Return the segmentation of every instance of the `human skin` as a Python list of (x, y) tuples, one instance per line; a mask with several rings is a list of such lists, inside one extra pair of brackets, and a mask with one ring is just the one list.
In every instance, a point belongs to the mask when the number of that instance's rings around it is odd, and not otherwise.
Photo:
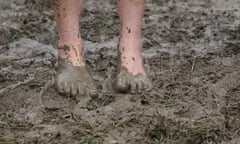
[[(57, 25), (57, 29), (59, 38), (58, 45), (58, 54), (60, 61), (57, 67), (57, 71), (56, 82), (57, 90), (61, 93), (69, 95), (94, 95), (98, 92), (94, 83), (94, 82), (86, 70), (83, 52), (83, 42), (80, 31), (79, 24), (81, 16), (80, 17), (83, 4), (83, 0), (52, 0), (53, 9)], [(117, 0), (118, 10), (119, 8), (120, 26), (120, 37), (118, 47), (118, 53), (119, 57), (118, 64), (118, 70), (116, 78), (116, 83), (115, 87), (117, 91), (123, 92), (138, 93), (150, 90), (152, 86), (151, 82), (148, 77), (144, 69), (142, 55), (141, 57), (142, 45), (141, 35), (142, 31), (142, 20), (144, 12), (145, 2), (144, 0)], [(79, 73), (76, 67), (81, 69), (81, 71), (88, 74), (83, 74)]]
[(117, 0), (118, 7), (119, 11), (120, 23), (120, 37), (118, 49), (119, 54), (118, 73), (116, 79), (116, 89), (121, 92), (140, 93), (145, 91), (149, 91), (152, 87), (152, 84), (146, 73), (144, 69), (142, 55), (141, 56), (142, 48), (142, 19), (144, 14), (145, 4), (145, 0)]

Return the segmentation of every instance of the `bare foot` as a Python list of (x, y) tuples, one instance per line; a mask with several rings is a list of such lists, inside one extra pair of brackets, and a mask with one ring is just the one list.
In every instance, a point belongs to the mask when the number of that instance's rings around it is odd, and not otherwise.
[(149, 91), (152, 89), (152, 83), (150, 79), (148, 77), (144, 69), (143, 62), (141, 54), (141, 49), (142, 45), (140, 39), (139, 39), (132, 43), (120, 42), (119, 49), (119, 65), (117, 74), (116, 79), (116, 90), (120, 91), (121, 92), (140, 93), (144, 92)]
[(119, 71), (116, 78), (116, 90), (120, 91), (121, 92), (125, 92), (123, 93), (129, 92), (133, 94), (138, 93), (146, 92), (151, 90), (152, 88), (152, 84), (151, 80), (147, 77), (140, 74), (136, 75), (131, 74), (126, 68), (122, 67)]
[(94, 81), (91, 77), (87, 70), (86, 70), (85, 66), (72, 66), (72, 64), (67, 60), (65, 60), (61, 58), (59, 58), (57, 67), (56, 72), (56, 87), (59, 93), (69, 96), (86, 95), (95, 96), (98, 94), (96, 86)]
[(80, 54), (81, 52), (73, 47), (63, 46), (64, 47), (59, 47), (59, 55), (58, 62), (56, 70), (56, 77), (55, 81), (56, 87), (59, 93), (69, 96), (86, 95), (95, 96), (98, 94), (96, 86), (94, 81), (86, 69), (82, 54)]

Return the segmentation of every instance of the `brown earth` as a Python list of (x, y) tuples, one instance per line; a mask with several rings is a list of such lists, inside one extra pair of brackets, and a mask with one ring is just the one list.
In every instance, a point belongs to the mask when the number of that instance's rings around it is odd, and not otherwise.
[(120, 94), (115, 92), (112, 87), (116, 68), (116, 51), (118, 36), (119, 24), (115, 2), (111, 0), (100, 1), (94, 0), (86, 0), (81, 23), (81, 29), (85, 44), (85, 52), (89, 69), (101, 92), (99, 97), (93, 98), (87, 96), (83, 97), (67, 97), (59, 95), (53, 87), (54, 67), (56, 60), (56, 50), (54, 46), (57, 38), (53, 15), (49, 2), (33, 0), (2, 0), (0, 4), (0, 143), (34, 144), (239, 144), (240, 138), (240, 2), (236, 0), (178, 0), (148, 0), (143, 27), (145, 67), (154, 83), (154, 91), (138, 95)]

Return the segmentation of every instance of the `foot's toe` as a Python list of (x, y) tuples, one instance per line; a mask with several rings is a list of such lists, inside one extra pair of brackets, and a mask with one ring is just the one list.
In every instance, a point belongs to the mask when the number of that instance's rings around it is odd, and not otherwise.
[(143, 83), (144, 85), (144, 91), (148, 91), (147, 92), (151, 90), (153, 87), (152, 81), (151, 80), (147, 78), (148, 79), (145, 79)]
[(135, 94), (137, 93), (137, 81), (132, 81), (130, 84), (130, 93)]
[(138, 84), (137, 82), (137, 91), (138, 93), (142, 93), (144, 90), (144, 84), (142, 80), (139, 80)]
[(126, 79), (121, 77), (118, 77), (116, 81), (116, 89), (121, 92), (125, 92), (128, 91), (129, 87), (129, 86)]
[(91, 81), (88, 86), (87, 91), (88, 89), (88, 93), (91, 97), (95, 97), (98, 96), (98, 93), (96, 85), (94, 81)]
[(92, 97), (94, 97), (98, 96), (98, 91), (95, 89), (89, 89), (89, 95)]
[(91, 85), (84, 86), (85, 88), (84, 87), (85, 91), (85, 95), (91, 96), (92, 97), (96, 97), (98, 94), (96, 87)]
[(71, 84), (71, 94), (72, 96), (76, 96), (77, 94), (77, 88), (76, 84)]
[(63, 83), (56, 81), (55, 80), (56, 86), (56, 87), (59, 93), (64, 93), (64, 88)]
[(64, 83), (64, 93), (68, 96), (72, 95), (71, 94), (71, 85), (67, 84), (69, 83)]
[(78, 92), (79, 97), (80, 96), (83, 96), (84, 94), (84, 90), (81, 84), (78, 84), (77, 88)]
[(84, 95), (89, 96), (90, 94), (90, 90), (88, 85), (84, 85)]

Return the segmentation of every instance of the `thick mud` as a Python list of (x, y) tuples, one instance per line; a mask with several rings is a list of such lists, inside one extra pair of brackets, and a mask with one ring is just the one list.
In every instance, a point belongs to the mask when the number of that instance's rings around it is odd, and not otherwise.
[(0, 143), (30, 144), (34, 143), (49, 144), (126, 144), (220, 144), (238, 144), (240, 140), (240, 13), (240, 2), (236, 0), (178, 0), (148, 0), (143, 27), (144, 49), (145, 66), (154, 85), (153, 91), (134, 95), (128, 94), (120, 94), (114, 91), (113, 86), (117, 63), (117, 49), (119, 23), (115, 1), (111, 0), (98, 1), (94, 0), (86, 0), (81, 23), (81, 30), (84, 41), (85, 51), (88, 68), (101, 91), (98, 97), (83, 96), (78, 98), (61, 96), (57, 93), (53, 85), (55, 73), (54, 69), (57, 59), (55, 45), (57, 38), (53, 13), (50, 7), (50, 3), (46, 1), (28, 0), (1, 0), (0, 5), (0, 120)]

